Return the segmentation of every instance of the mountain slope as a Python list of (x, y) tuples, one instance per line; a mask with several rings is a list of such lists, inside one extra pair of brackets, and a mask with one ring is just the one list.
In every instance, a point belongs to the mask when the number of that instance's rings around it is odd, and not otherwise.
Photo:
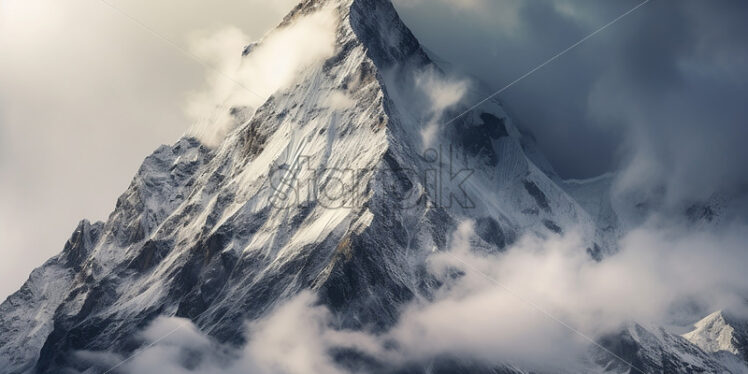
[(56, 308), (61, 304), (82, 264), (99, 238), (103, 224), (99, 223), (93, 225), (86, 221), (81, 221), (70, 240), (66, 244), (62, 253), (46, 262), (43, 266), (33, 271), (29, 279), (20, 290), (10, 296), (0, 307), (0, 365), (3, 370), (23, 372), (30, 369), (38, 357), (40, 347), (53, 328), (53, 318)]

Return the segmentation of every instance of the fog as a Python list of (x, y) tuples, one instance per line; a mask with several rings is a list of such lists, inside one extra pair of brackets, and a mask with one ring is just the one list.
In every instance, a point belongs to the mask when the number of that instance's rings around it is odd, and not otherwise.
[(245, 372), (275, 374), (350, 373), (334, 363), (331, 350), (347, 348), (394, 366), (415, 363), (427, 364), (440, 357), (458, 357), (487, 365), (515, 364), (527, 369), (576, 372), (585, 371), (580, 362), (588, 356), (594, 340), (637, 322), (645, 326), (666, 326), (675, 333), (689, 331), (692, 323), (716, 309), (745, 314), (744, 296), (748, 290), (743, 271), (748, 259), (743, 247), (748, 237), (748, 226), (729, 226), (719, 230), (687, 230), (677, 226), (663, 227), (660, 223), (650, 222), (621, 238), (621, 251), (599, 263), (587, 256), (583, 242), (575, 232), (546, 239), (530, 236), (522, 238), (505, 252), (491, 255), (472, 251), (471, 245), (476, 239), (472, 221), (463, 221), (452, 234), (448, 249), (428, 258), (429, 272), (445, 283), (429, 301), (419, 297), (403, 307), (399, 321), (387, 331), (374, 334), (336, 329), (333, 315), (308, 291), (281, 302), (263, 318), (245, 325), (247, 345), (239, 348), (222, 346), (203, 334), (188, 320), (165, 317), (157, 319), (140, 336), (144, 346), (128, 361), (105, 352), (80, 352), (80, 358), (103, 369), (120, 363), (126, 372), (139, 373), (219, 373)]

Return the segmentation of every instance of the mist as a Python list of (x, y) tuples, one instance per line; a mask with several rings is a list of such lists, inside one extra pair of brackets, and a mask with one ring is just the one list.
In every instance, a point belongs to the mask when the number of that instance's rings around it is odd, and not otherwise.
[(196, 123), (189, 129), (188, 134), (196, 137), (209, 146), (216, 147), (236, 124), (230, 113), (230, 109), (234, 108), (249, 111), (248, 116), (278, 90), (284, 88), (304, 69), (312, 66), (333, 55), (337, 22), (332, 9), (324, 9), (306, 16), (289, 26), (275, 29), (261, 40), (253, 43), (248, 47), (246, 57), (239, 53), (249, 42), (248, 37), (235, 27), (230, 27), (193, 41), (192, 48), (195, 54), (206, 60), (213, 60), (217, 68), (208, 78), (209, 89), (190, 98), (188, 112)]
[[(447, 250), (433, 254), (427, 259), (429, 272), (443, 283), (431, 299), (417, 298), (402, 308), (399, 321), (385, 332), (372, 333), (336, 329), (334, 314), (318, 302), (310, 290), (279, 303), (262, 319), (245, 323), (246, 345), (238, 348), (220, 345), (204, 334), (188, 320), (170, 317), (157, 318), (139, 337), (144, 347), (121, 367), (132, 373), (231, 373), (248, 372), (270, 374), (355, 373), (336, 364), (332, 355), (333, 350), (348, 349), (391, 365), (425, 364), (441, 357), (454, 357), (491, 366), (510, 363), (526, 369), (578, 372), (585, 367), (579, 365), (590, 353), (597, 339), (635, 323), (647, 326), (665, 326), (676, 334), (690, 331), (692, 323), (717, 309), (745, 313), (745, 297), (748, 293), (744, 272), (748, 257), (743, 248), (748, 236), (746, 225), (729, 225), (719, 230), (696, 230), (650, 222), (632, 231), (621, 239), (619, 252), (598, 262), (590, 258), (581, 239), (574, 231), (547, 239), (530, 236), (523, 237), (503, 253), (489, 255), (482, 251), (473, 251), (471, 245), (477, 238), (471, 221), (463, 221), (452, 234)], [(92, 365), (102, 367), (120, 362), (106, 352), (80, 352), (79, 357)]]

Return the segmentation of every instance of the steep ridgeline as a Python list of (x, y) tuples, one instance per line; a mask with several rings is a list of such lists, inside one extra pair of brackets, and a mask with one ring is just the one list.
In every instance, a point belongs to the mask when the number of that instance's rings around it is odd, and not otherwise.
[[(748, 373), (748, 368), (743, 361), (734, 357), (728, 357), (706, 350), (683, 337), (671, 333), (661, 327), (651, 326), (645, 327), (636, 323), (630, 323), (617, 333), (608, 335), (600, 339), (600, 343), (606, 350), (595, 348), (594, 361), (608, 373), (670, 373), (675, 374), (686, 373), (743, 374)], [(613, 352), (618, 358), (613, 357), (609, 352)]]
[(683, 335), (683, 337), (706, 352), (710, 353), (726, 365), (732, 369), (732, 372), (748, 372), (741, 363), (748, 362), (748, 319), (740, 316), (722, 311), (718, 311), (711, 314), (695, 324), (695, 330)]
[[(242, 344), (241, 324), (264, 316), (273, 307), (304, 290), (312, 289), (333, 313), (338, 327), (378, 332), (397, 321), (399, 307), (418, 297), (428, 298), (439, 285), (428, 273), (423, 262), (432, 253), (449, 249), (449, 235), (466, 218), (474, 222), (476, 246), (488, 251), (501, 251), (523, 233), (551, 237), (580, 226), (594, 256), (602, 256), (607, 249), (592, 217), (537, 166), (541, 159), (496, 102), (488, 102), (438, 132), (435, 142), (426, 148), (421, 134), (430, 116), (413, 104), (415, 77), (426, 71), (442, 74), (401, 21), (389, 0), (314, 0), (300, 3), (278, 27), (286, 27), (323, 7), (331, 7), (337, 16), (335, 54), (321, 64), (303, 70), (289, 86), (279, 90), (247, 117), (234, 107), (236, 125), (221, 144), (210, 149), (193, 138), (180, 139), (174, 146), (163, 146), (147, 158), (105, 224), (82, 222), (62, 253), (34, 271), (24, 287), (0, 305), (0, 373), (57, 373), (68, 367), (82, 372), (90, 367), (76, 358), (76, 351), (109, 351), (126, 354), (139, 348), (133, 336), (160, 315), (186, 317), (220, 342)], [(330, 105), (330, 98), (343, 95), (345, 104)], [(464, 105), (481, 95), (470, 92)], [(466, 105), (442, 116), (447, 119)]]

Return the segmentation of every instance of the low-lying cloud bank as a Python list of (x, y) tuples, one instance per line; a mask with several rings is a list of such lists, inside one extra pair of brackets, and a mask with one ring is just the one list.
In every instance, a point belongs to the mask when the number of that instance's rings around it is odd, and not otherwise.
[[(450, 250), (434, 254), (429, 260), (429, 271), (444, 283), (430, 302), (418, 300), (404, 306), (399, 322), (388, 331), (376, 335), (334, 329), (332, 312), (318, 304), (312, 292), (304, 292), (279, 307), (261, 320), (247, 323), (246, 330), (248, 344), (238, 350), (224, 347), (205, 336), (188, 320), (164, 317), (155, 321), (141, 336), (146, 347), (123, 366), (125, 373), (251, 373), (275, 374), (348, 373), (334, 362), (329, 351), (342, 348), (351, 349), (394, 366), (429, 362), (440, 357), (458, 357), (487, 365), (512, 364), (532, 370), (556, 369), (579, 370), (579, 360), (590, 349), (590, 341), (620, 328), (628, 322), (669, 326), (678, 329), (717, 309), (729, 309), (742, 313), (748, 288), (744, 273), (748, 258), (744, 248), (748, 238), (748, 227), (741, 225), (711, 231), (647, 226), (634, 230), (622, 239), (620, 252), (599, 262), (590, 259), (579, 236), (574, 233), (545, 240), (534, 237), (524, 237), (505, 252), (491, 255), (471, 251), (471, 241), (475, 240), (472, 221), (462, 223), (452, 236)], [(80, 358), (99, 365), (117, 363), (117, 358), (110, 354), (82, 352)]]

